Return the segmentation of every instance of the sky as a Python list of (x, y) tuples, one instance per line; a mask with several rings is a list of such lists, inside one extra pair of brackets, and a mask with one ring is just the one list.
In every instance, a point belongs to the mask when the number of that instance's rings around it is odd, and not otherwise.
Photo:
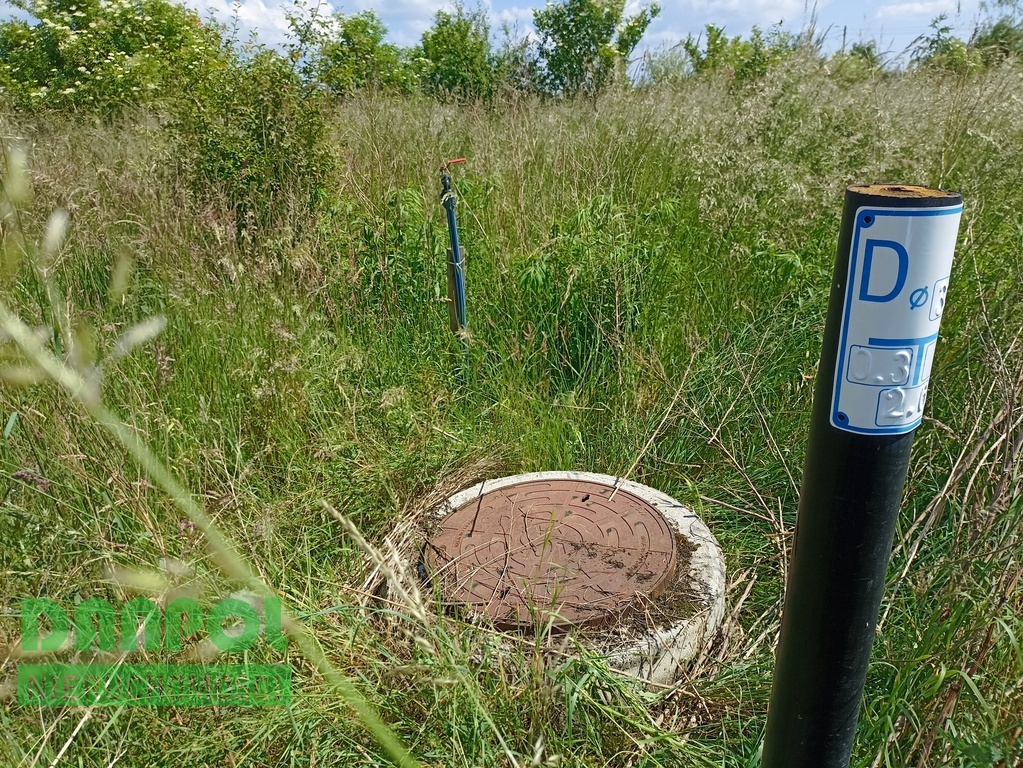
[[(926, 32), (932, 19), (945, 12), (961, 37), (968, 37), (978, 18), (980, 0), (859, 0), (819, 0), (816, 4), (802, 0), (662, 0), (660, 16), (649, 27), (641, 47), (653, 49), (675, 45), (690, 34), (698, 35), (708, 23), (721, 26), (731, 35), (747, 35), (755, 24), (763, 28), (782, 22), (787, 30), (798, 31), (815, 12), (817, 30), (828, 33), (826, 44), (829, 49), (841, 48), (843, 33), (849, 44), (861, 40), (878, 40), (881, 50), (893, 56), (902, 52), (921, 34)], [(431, 23), (437, 10), (453, 8), (450, 0), (320, 0), (321, 12), (340, 12), (349, 14), (368, 9), (376, 11), (388, 29), (390, 41), (403, 46), (415, 44)], [(281, 43), (288, 29), (285, 10), (291, 0), (236, 0), (241, 28), (255, 30), (260, 40), (272, 45)], [(488, 14), (495, 32), (505, 23), (520, 35), (532, 31), (532, 9), (543, 5), (522, 0), (483, 0), (480, 5)], [(225, 19), (232, 11), (231, 0), (184, 0), (199, 10), (213, 9), (217, 16)], [(627, 0), (627, 12), (641, 8), (641, 0)], [(476, 4), (471, 0), (465, 4), (472, 8)]]
[[(765, 29), (780, 22), (790, 31), (799, 31), (814, 13), (818, 31), (826, 33), (826, 50), (840, 49), (844, 35), (848, 45), (860, 40), (876, 40), (889, 59), (905, 51), (920, 34), (927, 32), (931, 20), (944, 12), (960, 37), (968, 37), (979, 17), (981, 0), (817, 0), (719, 0), (661, 0), (661, 13), (649, 28), (640, 49), (670, 47), (691, 34), (697, 35), (711, 22), (732, 35), (747, 35), (755, 24)], [(319, 12), (352, 14), (369, 8), (376, 11), (389, 31), (388, 40), (405, 47), (417, 43), (438, 10), (453, 8), (453, 0), (301, 0), (308, 6), (319, 6)], [(242, 36), (253, 31), (259, 41), (274, 47), (283, 43), (288, 31), (286, 10), (294, 0), (233, 0), (182, 0), (205, 15), (210, 12), (225, 22), (236, 11)], [(522, 0), (466, 0), (467, 7), (481, 6), (488, 14), (496, 35), (505, 23), (518, 35), (530, 34), (533, 8), (543, 5)], [(627, 12), (641, 8), (641, 0), (627, 0)], [(0, 16), (10, 15), (10, 6), (0, 0)]]

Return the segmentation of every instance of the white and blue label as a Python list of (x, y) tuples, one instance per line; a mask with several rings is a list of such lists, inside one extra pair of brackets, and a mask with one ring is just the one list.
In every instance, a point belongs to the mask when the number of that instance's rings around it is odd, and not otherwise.
[(935, 208), (860, 208), (856, 213), (832, 401), (831, 422), (835, 428), (861, 434), (901, 434), (915, 429), (921, 423), (934, 352), (944, 308), (962, 205)]

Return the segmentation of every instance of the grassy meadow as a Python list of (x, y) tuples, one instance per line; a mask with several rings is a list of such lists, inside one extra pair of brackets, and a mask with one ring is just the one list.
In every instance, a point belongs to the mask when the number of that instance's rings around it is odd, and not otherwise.
[[(386, 766), (394, 755), (366, 730), (350, 703), (360, 695), (422, 766), (758, 766), (784, 581), (844, 188), (854, 182), (924, 183), (962, 192), (965, 210), (924, 426), (919, 430), (858, 731), (854, 766), (1017, 766), (1023, 763), (1023, 499), (1019, 464), (1023, 433), (1023, 68), (1007, 64), (968, 74), (933, 71), (847, 75), (839, 62), (795, 57), (750, 84), (713, 76), (565, 102), (528, 96), (461, 108), (422, 97), (361, 93), (331, 108), (316, 208), (301, 185), (280, 185), (257, 206), (240, 206), (217, 185), (196, 186), (195, 158), (162, 110), (142, 108), (112, 118), (0, 112), (6, 162), (2, 302), (64, 366), (65, 388), (44, 379), (7, 336), (0, 402), (0, 659), (0, 766)], [(730, 582), (726, 630), (672, 688), (644, 689), (586, 655), (543, 656), (560, 638), (534, 637), (509, 658), (497, 655), (491, 631), (458, 623), (398, 589), (385, 604), (367, 599), (374, 559), (322, 501), (333, 507), (377, 549), (445, 495), (487, 477), (555, 468), (625, 474), (690, 504), (714, 530), (726, 555)], [(260, 580), (282, 596), (311, 640), (278, 652), (262, 646), (217, 661), (286, 662), (294, 669), (294, 700), (290, 708), (32, 708), (14, 700), (21, 598), (43, 596), (69, 606), (96, 595), (119, 605), (134, 594), (195, 594), (209, 604), (254, 582), (205, 536), (189, 507), (128, 450), (143, 444), (177, 477)], [(465, 351), (448, 330), (445, 277), (446, 236), (437, 169), (444, 159), (468, 157), (454, 172), (467, 272), (470, 336)], [(163, 332), (129, 350), (122, 333), (154, 317), (166, 318)], [(60, 207), (69, 214), (62, 244), (46, 237), (48, 218)], [(135, 661), (176, 661), (175, 654), (140, 652)], [(30, 192), (17, 186), (21, 157)], [(109, 414), (128, 425), (116, 437)]]

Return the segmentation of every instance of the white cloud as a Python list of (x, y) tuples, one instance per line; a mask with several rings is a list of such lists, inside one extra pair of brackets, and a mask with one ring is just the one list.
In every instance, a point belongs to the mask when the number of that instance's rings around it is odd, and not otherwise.
[[(204, 19), (210, 15), (222, 23), (231, 25), (236, 16), (239, 29), (239, 35), (244, 41), (253, 30), (257, 33), (259, 42), (269, 46), (281, 46), (287, 39), (292, 31), (287, 16), (296, 9), (289, 3), (282, 3), (277, 0), (238, 0), (234, 2), (227, 0), (181, 0), (183, 4), (196, 10)], [(335, 10), (329, 2), (321, 2), (312, 9), (318, 16), (329, 17)]]
[(905, 2), (886, 5), (879, 8), (877, 12), (877, 18), (881, 19), (888, 18), (898, 18), (921, 17), (933, 18), (943, 13), (954, 14), (957, 10), (958, 3), (954, 0), (924, 0), (916, 2)]
[(412, 46), (418, 44), (422, 35), (432, 24), (436, 12), (442, 9), (451, 10), (454, 3), (441, 0), (388, 0), (384, 2), (377, 0), (350, 0), (343, 4), (342, 11), (346, 13), (354, 13), (364, 10), (375, 10), (388, 28), (387, 40), (401, 46)]
[[(325, 17), (339, 12), (349, 15), (373, 9), (388, 28), (387, 41), (403, 46), (411, 46), (418, 43), (423, 32), (430, 27), (437, 10), (453, 7), (453, 3), (442, 0), (390, 0), (383, 2), (376, 0), (344, 0), (336, 5), (329, 2), (307, 0), (306, 7)], [(229, 0), (179, 0), (204, 15), (210, 12), (220, 21), (229, 23), (236, 13), (243, 38), (252, 30), (257, 31), (260, 42), (272, 46), (281, 46), (291, 31), (286, 15), (295, 9), (291, 0)]]
[(533, 24), (533, 6), (515, 6), (496, 11), (491, 4), (486, 8), (490, 22), (492, 39), (503, 40), (506, 32), (509, 39), (513, 41), (525, 40), (530, 41), (535, 39), (536, 33)]
[[(680, 6), (688, 6), (691, 11), (710, 17), (737, 16), (749, 24), (773, 23), (784, 19), (788, 22), (801, 18), (814, 8), (807, 6), (806, 0), (685, 0), (685, 2), (662, 5), (662, 16), (667, 14), (676, 15), (673, 11), (681, 10)], [(820, 8), (827, 4), (819, 1), (815, 7)]]
[(498, 10), (494, 10), (492, 6), (488, 9), (488, 14), (491, 20), (492, 26), (498, 27), (503, 23), (523, 25), (531, 24), (534, 12), (534, 8), (530, 6), (515, 6)]
[(654, 50), (671, 47), (677, 45), (686, 38), (686, 35), (675, 30), (668, 29), (651, 33), (649, 32), (643, 37), (640, 48)]

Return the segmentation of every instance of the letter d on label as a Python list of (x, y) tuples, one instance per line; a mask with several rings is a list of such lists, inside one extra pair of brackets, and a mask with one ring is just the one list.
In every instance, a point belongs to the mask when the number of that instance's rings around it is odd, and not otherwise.
[[(894, 241), (886, 240), (873, 240), (867, 239), (865, 245), (864, 261), (859, 294), (859, 300), (882, 303), (891, 301), (900, 294), (905, 285), (908, 273), (909, 263), (909, 254), (904, 246)], [(882, 248), (894, 251), (898, 259), (898, 271), (895, 284), (889, 293), (882, 295), (870, 293), (870, 279), (874, 253), (874, 248)]]

